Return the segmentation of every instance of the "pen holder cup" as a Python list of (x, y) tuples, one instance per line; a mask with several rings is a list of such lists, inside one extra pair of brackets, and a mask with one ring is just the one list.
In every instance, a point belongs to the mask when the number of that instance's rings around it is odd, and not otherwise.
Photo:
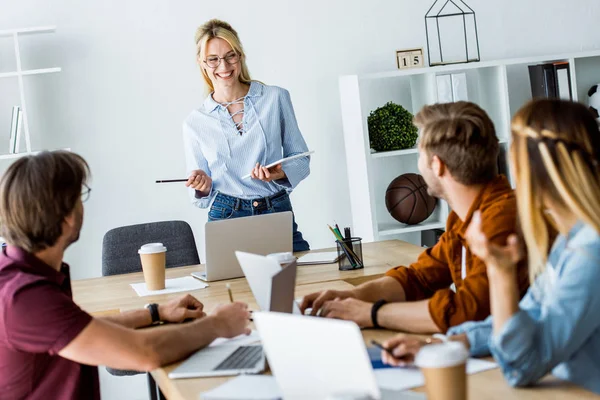
[(362, 238), (358, 237), (354, 237), (348, 239), (336, 240), (338, 256), (339, 256), (338, 262), (339, 270), (352, 270), (364, 268), (362, 252)]

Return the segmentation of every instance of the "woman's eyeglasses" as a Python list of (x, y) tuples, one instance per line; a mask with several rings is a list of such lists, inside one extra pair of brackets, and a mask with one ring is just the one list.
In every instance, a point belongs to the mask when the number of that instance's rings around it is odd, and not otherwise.
[(229, 65), (233, 65), (238, 63), (240, 59), (240, 55), (235, 52), (231, 52), (224, 56), (226, 57), (211, 56), (207, 57), (204, 61), (206, 65), (210, 68), (215, 69), (221, 64), (221, 60), (225, 60)]

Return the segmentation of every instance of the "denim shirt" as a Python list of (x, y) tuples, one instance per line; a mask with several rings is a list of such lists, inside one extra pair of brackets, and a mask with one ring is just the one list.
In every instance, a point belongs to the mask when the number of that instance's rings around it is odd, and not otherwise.
[(492, 354), (501, 367), (506, 378), (511, 386), (524, 386), (534, 383), (550, 372), (557, 377), (575, 383), (600, 395), (600, 235), (590, 226), (579, 221), (571, 230), (566, 237), (561, 235), (556, 240), (548, 258), (546, 271), (537, 278), (519, 305), (520, 310), (508, 320), (498, 335), (493, 335), (492, 316), (483, 321), (465, 323), (449, 330), (447, 335), (467, 334), (473, 356), (482, 356)]
[(201, 208), (207, 208), (218, 192), (244, 199), (270, 196), (284, 189), (290, 192), (304, 179), (309, 175), (310, 157), (302, 157), (282, 164), (283, 170), (288, 178), (267, 183), (252, 178), (242, 179), (245, 175), (249, 174), (258, 161), (261, 165), (267, 165), (280, 159), (309, 151), (297, 123), (288, 90), (253, 81), (244, 99), (243, 134), (239, 133), (227, 109), (215, 101), (210, 93), (201, 107), (191, 112), (183, 124), (183, 133), (187, 168), (188, 172), (198, 169), (205, 171), (212, 179), (213, 183), (209, 195), (198, 199), (194, 190), (189, 189), (191, 199), (193, 204)]

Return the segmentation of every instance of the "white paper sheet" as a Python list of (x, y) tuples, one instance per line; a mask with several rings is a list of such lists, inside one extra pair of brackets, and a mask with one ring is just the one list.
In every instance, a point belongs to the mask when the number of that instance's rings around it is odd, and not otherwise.
[(229, 345), (242, 346), (261, 341), (260, 336), (257, 330), (252, 330), (251, 335), (245, 335), (243, 334), (230, 339), (222, 338), (218, 338), (213, 341), (208, 347), (223, 345)]
[(338, 252), (322, 252), (320, 253), (309, 253), (302, 256), (297, 260), (297, 265), (325, 264), (332, 263), (336, 263), (338, 256)]
[(167, 279), (165, 283), (165, 289), (152, 291), (148, 290), (144, 282), (132, 284), (130, 285), (140, 297), (180, 292), (187, 292), (202, 289), (208, 287), (209, 285), (199, 280), (192, 277), (180, 277), (182, 278)]
[[(402, 368), (395, 368), (375, 369), (374, 372), (378, 386), (382, 389), (398, 391), (410, 389), (424, 386), (425, 382), (424, 377), (420, 370), (415, 367), (404, 367)], [(499, 366), (496, 363), (484, 360), (476, 359), (469, 359), (467, 363), (467, 374), (471, 375), (477, 373), (496, 368)]]
[(282, 398), (282, 394), (274, 376), (262, 375), (241, 375), (204, 394), (200, 397), (204, 400), (277, 400)]

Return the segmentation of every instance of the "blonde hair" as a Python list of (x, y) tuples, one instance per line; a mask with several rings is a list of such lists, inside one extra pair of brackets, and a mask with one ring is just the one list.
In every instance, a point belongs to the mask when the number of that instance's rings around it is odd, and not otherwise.
[(581, 104), (562, 100), (541, 99), (532, 101), (519, 110), (512, 121), (511, 167), (516, 179), (516, 195), (522, 232), (528, 251), (530, 280), (533, 281), (545, 268), (549, 246), (549, 229), (553, 222), (546, 216), (542, 199), (546, 199), (572, 213), (580, 220), (591, 226), (600, 234), (600, 171), (599, 166), (600, 134), (596, 120), (587, 108)]
[(487, 184), (497, 176), (498, 141), (493, 123), (486, 112), (474, 103), (461, 101), (452, 103), (436, 104), (423, 107), (415, 117), (413, 122), (420, 130), (419, 146), (426, 151), (430, 159), (434, 154), (444, 162), (454, 179), (465, 185)]
[[(241, 73), (239, 77), (240, 82), (247, 84), (251, 82), (250, 74), (246, 64), (246, 57), (237, 33), (229, 23), (216, 19), (212, 19), (202, 25), (196, 30), (195, 37), (196, 50), (199, 64), (206, 59), (206, 46), (209, 40), (215, 38), (219, 38), (225, 40), (240, 57)], [(212, 93), (214, 89), (213, 85), (205, 69), (201, 67), (201, 71), (207, 88), (207, 93)]]

